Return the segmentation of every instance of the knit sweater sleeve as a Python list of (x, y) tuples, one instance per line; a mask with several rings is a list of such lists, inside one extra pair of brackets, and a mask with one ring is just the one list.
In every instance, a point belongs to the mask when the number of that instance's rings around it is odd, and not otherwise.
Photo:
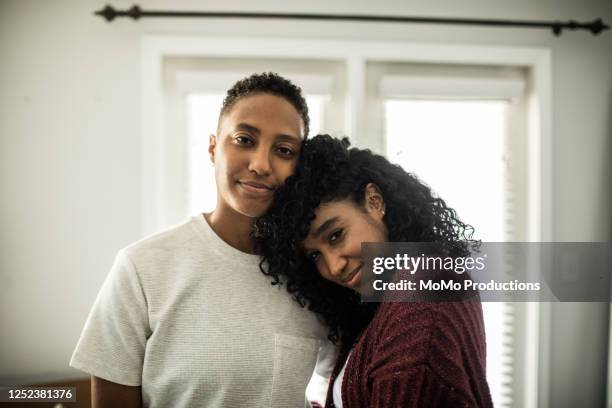
[(379, 319), (374, 323), (373, 332), (375, 340), (369, 353), (371, 357), (369, 367), (370, 407), (492, 407), (486, 382), (484, 332), (482, 324), (481, 308), (480, 303), (456, 302), (452, 303), (419, 303), (386, 305)]
[(436, 375), (428, 365), (419, 365), (409, 370), (378, 377), (373, 379), (370, 401), (370, 408), (387, 408), (392, 407), (415, 408), (427, 407), (438, 408), (446, 408), (475, 407), (474, 403), (460, 392), (447, 384)]

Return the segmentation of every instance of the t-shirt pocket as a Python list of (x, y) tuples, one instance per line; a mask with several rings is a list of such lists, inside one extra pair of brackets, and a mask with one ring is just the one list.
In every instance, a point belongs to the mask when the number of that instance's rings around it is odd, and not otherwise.
[(275, 333), (275, 344), (274, 363), (272, 383), (271, 408), (279, 408), (304, 407), (306, 403), (305, 398), (305, 389), (314, 369), (315, 365), (319, 341), (316, 339)]

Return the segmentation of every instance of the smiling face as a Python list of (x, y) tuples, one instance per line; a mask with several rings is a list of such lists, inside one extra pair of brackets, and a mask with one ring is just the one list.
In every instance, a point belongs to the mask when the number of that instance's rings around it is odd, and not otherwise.
[(312, 222), (307, 236), (303, 243), (303, 248), (307, 257), (312, 260), (322, 277), (337, 284), (359, 292), (361, 280), (361, 270), (363, 263), (361, 252), (361, 244), (365, 242), (379, 243), (387, 241), (388, 234), (386, 226), (383, 221), (385, 207), (377, 188), (371, 183), (366, 189), (366, 199), (364, 208), (349, 199), (322, 204), (315, 212), (315, 218)]
[(215, 166), (215, 176), (218, 194), (217, 207), (216, 211), (227, 212), (234, 212), (253, 218), (261, 216), (271, 205), (274, 191), (294, 172), (303, 139), (303, 125), (301, 117), (293, 106), (284, 98), (268, 94), (257, 94), (239, 99), (229, 111), (223, 115), (220, 122), (217, 136), (211, 136), (209, 151)]

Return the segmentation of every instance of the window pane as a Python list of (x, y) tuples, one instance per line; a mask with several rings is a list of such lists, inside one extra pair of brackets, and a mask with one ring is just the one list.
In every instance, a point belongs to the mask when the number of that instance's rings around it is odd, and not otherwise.
[(208, 212), (215, 208), (216, 200), (216, 191), (213, 167), (208, 152), (209, 136), (216, 133), (217, 120), (224, 96), (219, 94), (197, 94), (189, 96), (188, 103), (188, 111), (189, 133), (191, 150), (190, 155), (190, 190), (188, 200), (190, 204), (189, 213)]
[[(497, 243), (506, 239), (505, 223), (510, 219), (506, 210), (506, 179), (504, 159), (506, 102), (494, 101), (389, 100), (385, 103), (386, 147), (389, 159), (416, 175), (457, 211), (461, 219), (475, 227), (475, 238)], [(495, 407), (509, 406), (512, 401), (510, 391), (512, 360), (512, 305), (505, 303), (483, 303), (483, 307), (487, 342), (487, 375)]]
[(386, 129), (387, 151), (390, 160), (403, 166), (407, 171), (415, 173), (452, 207), (456, 209), (461, 219), (475, 226), (477, 237), (485, 241), (499, 242), (504, 240), (505, 198), (504, 145), (505, 121), (505, 102), (429, 101), (393, 100), (386, 103)]

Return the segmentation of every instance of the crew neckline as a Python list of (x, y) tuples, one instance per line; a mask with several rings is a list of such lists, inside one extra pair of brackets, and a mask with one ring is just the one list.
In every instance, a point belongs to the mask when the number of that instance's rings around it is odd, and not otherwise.
[(256, 254), (250, 254), (242, 251), (230, 245), (219, 236), (212, 228), (206, 219), (204, 213), (200, 213), (200, 214), (193, 216), (192, 219), (205, 242), (210, 245), (212, 243), (211, 247), (221, 255), (229, 259), (245, 262), (251, 264), (254, 262), (259, 262), (260, 256)]

